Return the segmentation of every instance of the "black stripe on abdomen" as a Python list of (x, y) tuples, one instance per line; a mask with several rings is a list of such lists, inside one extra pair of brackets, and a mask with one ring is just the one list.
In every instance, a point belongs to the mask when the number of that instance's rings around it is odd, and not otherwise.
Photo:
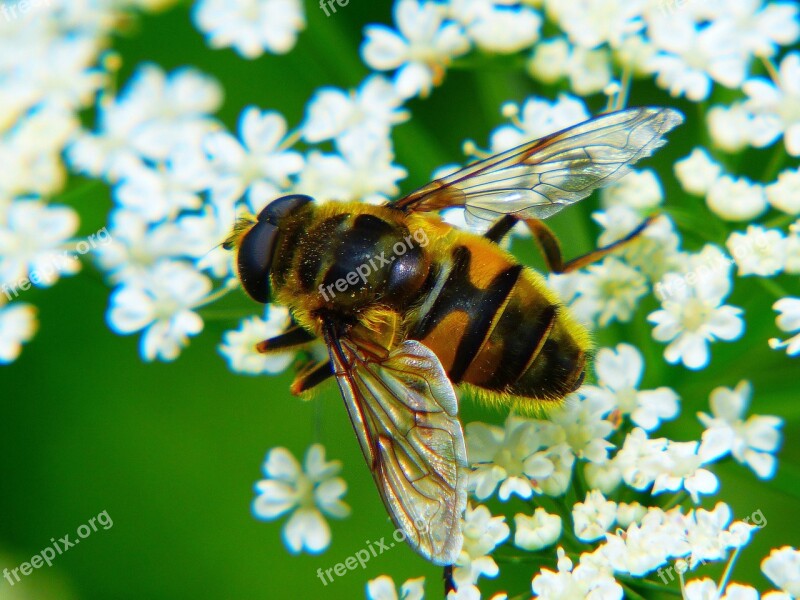
[(451, 365), (448, 375), (452, 383), (459, 383), (484, 341), (495, 319), (497, 313), (504, 304), (519, 279), (522, 269), (522, 265), (514, 265), (498, 273), (486, 289), (480, 289), (471, 283), (469, 276), (472, 254), (466, 246), (457, 246), (453, 252), (453, 265), (447, 280), (427, 314), (420, 320), (415, 330), (411, 334), (411, 339), (424, 339), (442, 320), (455, 311), (465, 312), (469, 323), (458, 343), (453, 364)]

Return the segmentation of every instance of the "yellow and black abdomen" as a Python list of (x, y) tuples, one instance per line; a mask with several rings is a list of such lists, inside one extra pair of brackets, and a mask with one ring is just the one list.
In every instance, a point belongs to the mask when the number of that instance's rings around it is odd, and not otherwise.
[(540, 274), (515, 262), (512, 256), (487, 239), (459, 232), (454, 234), (448, 253), (439, 256), (435, 266), (436, 280), (420, 303), (409, 328), (409, 337), (419, 340), (436, 353), (453, 383), (465, 383), (476, 387), (491, 399), (507, 400), (557, 401), (576, 389), (582, 382), (589, 344), (588, 334), (568, 313)]

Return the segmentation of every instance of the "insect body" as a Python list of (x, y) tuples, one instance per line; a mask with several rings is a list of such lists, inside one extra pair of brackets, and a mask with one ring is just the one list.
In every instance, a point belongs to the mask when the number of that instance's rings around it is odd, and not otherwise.
[[(563, 269), (556, 241), (539, 221), (622, 176), (634, 162), (664, 144), (663, 135), (682, 121), (680, 114), (670, 109), (638, 108), (611, 113), (471, 165), (383, 207), (354, 203), (318, 203), (306, 196), (288, 196), (272, 202), (256, 217), (239, 226), (227, 243), (237, 249), (238, 273), (244, 288), (256, 301), (280, 303), (290, 308), (294, 324), (285, 334), (259, 344), (260, 351), (271, 352), (324, 340), (331, 360), (308, 366), (296, 378), (291, 391), (300, 393), (335, 375), (362, 450), (391, 517), (417, 552), (438, 564), (453, 564), (461, 548), (460, 516), (466, 504), (466, 454), (454, 385), (468, 385), (487, 401), (525, 406), (557, 403), (582, 383), (590, 339), (544, 282), (543, 275), (521, 265), (497, 244), (517, 219), (525, 221), (538, 238), (551, 265)], [(475, 218), (496, 221), (485, 236), (459, 231), (442, 222), (432, 211), (462, 205)]]

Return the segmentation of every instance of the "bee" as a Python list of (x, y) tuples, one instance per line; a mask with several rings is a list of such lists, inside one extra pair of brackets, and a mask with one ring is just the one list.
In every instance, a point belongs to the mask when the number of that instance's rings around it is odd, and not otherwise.
[[(590, 195), (593, 190), (619, 179), (638, 161), (665, 143), (664, 135), (684, 120), (679, 112), (666, 108), (639, 107), (606, 114), (475, 163), (431, 183), (398, 200), (381, 205), (346, 202), (319, 203), (304, 195), (288, 195), (270, 203), (256, 216), (239, 223), (225, 245), (236, 250), (237, 274), (246, 293), (259, 303), (278, 303), (291, 309), (292, 323), (285, 332), (256, 346), (263, 353), (298, 349), (322, 339), (329, 357), (301, 368), (290, 390), (300, 395), (334, 376), (360, 446), (390, 517), (412, 547), (427, 560), (445, 566), (454, 564), (462, 547), (461, 515), (466, 506), (468, 463), (455, 386), (470, 388), (483, 401), (525, 408), (554, 406), (581, 385), (587, 366), (590, 338), (537, 271), (522, 265), (498, 244), (518, 220), (526, 223), (539, 243), (549, 267), (560, 273), (588, 264), (633, 238), (642, 227), (621, 241), (564, 264), (557, 239), (541, 220)], [(484, 236), (452, 228), (435, 213), (448, 207), (463, 207), (471, 218), (493, 222)]]

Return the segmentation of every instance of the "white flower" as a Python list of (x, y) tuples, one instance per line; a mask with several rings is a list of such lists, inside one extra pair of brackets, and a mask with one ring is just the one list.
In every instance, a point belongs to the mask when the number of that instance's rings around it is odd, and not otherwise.
[(444, 21), (440, 12), (440, 6), (432, 2), (421, 3), (416, 0), (401, 0), (394, 5), (394, 18), (399, 30), (399, 34), (386, 26), (376, 25), (368, 26), (365, 31), (366, 39), (361, 49), (364, 60), (371, 68), (383, 71), (397, 69), (394, 82), (399, 93), (406, 99), (417, 95), (428, 96), (433, 86), (441, 84), (446, 68), (451, 61), (469, 50), (469, 40), (457, 23)]
[(547, 513), (543, 508), (537, 507), (531, 517), (521, 513), (516, 514), (514, 518), (515, 526), (514, 544), (518, 547), (530, 551), (539, 550), (553, 544), (560, 538), (562, 530), (562, 521), (560, 516)]
[(623, 479), (627, 485), (641, 491), (650, 486), (656, 478), (663, 470), (666, 463), (665, 454), (668, 442), (666, 438), (648, 439), (646, 432), (640, 428), (636, 427), (626, 436), (622, 447), (613, 458), (612, 462), (614, 467), (620, 472)]
[(596, 463), (603, 463), (608, 459), (608, 450), (614, 446), (605, 439), (611, 434), (614, 428), (611, 422), (605, 418), (613, 408), (613, 403), (606, 398), (597, 396), (589, 396), (583, 397), (573, 394), (565, 400), (563, 406), (553, 411), (550, 415), (550, 419), (554, 424), (559, 426), (563, 434), (563, 440), (569, 447), (575, 456)]
[(565, 77), (569, 79), (569, 86), (576, 94), (584, 96), (599, 92), (606, 88), (611, 82), (612, 77), (611, 58), (607, 48), (588, 49), (582, 46), (572, 46), (565, 38), (554, 38), (537, 44), (527, 66), (528, 72), (535, 78), (545, 83), (552, 84)]
[[(614, 253), (623, 259), (630, 267), (634, 267), (655, 282), (662, 277), (666, 272), (680, 270), (685, 258), (679, 250), (680, 238), (671, 219), (665, 215), (660, 215), (652, 220), (644, 230)], [(625, 238), (644, 222), (639, 210), (620, 204), (609, 207), (605, 210), (592, 213), (592, 217), (604, 230), (598, 238), (598, 246), (604, 246)]]
[(374, 75), (366, 79), (356, 91), (346, 92), (337, 88), (327, 87), (318, 90), (307, 105), (307, 117), (302, 127), (304, 139), (313, 143), (348, 135), (363, 136), (387, 136), (390, 128), (409, 119), (409, 112), (401, 108), (403, 100), (397, 93), (393, 85), (384, 76)]
[(584, 121), (590, 117), (583, 100), (564, 94), (560, 94), (555, 102), (533, 97), (527, 99), (522, 106), (521, 111), (515, 104), (508, 104), (503, 107), (504, 114), (520, 114), (519, 118), (515, 118), (512, 125), (499, 126), (491, 135), (490, 147), (494, 154), (517, 146), (523, 143), (539, 138)]
[(616, 521), (617, 503), (606, 499), (600, 491), (592, 490), (586, 494), (584, 502), (578, 502), (573, 506), (572, 513), (575, 534), (578, 539), (585, 542), (591, 542), (603, 538)]
[(511, 54), (532, 46), (538, 38), (542, 20), (539, 14), (529, 7), (522, 5), (505, 5), (488, 0), (454, 0), (449, 8), (451, 17), (461, 23), (469, 37), (473, 39), (478, 47), (488, 52), (503, 54)]
[(640, 210), (656, 208), (663, 202), (663, 192), (657, 173), (652, 169), (645, 169), (640, 171), (632, 170), (623, 177), (602, 190), (601, 195), (603, 206), (607, 208), (616, 205), (621, 205)]
[(735, 232), (731, 233), (726, 244), (737, 264), (739, 276), (756, 275), (763, 277), (773, 276), (783, 271), (786, 261), (787, 239), (779, 229), (767, 230), (760, 226), (752, 225), (747, 228), (745, 233)]
[(532, 591), (537, 597), (552, 600), (580, 600), (584, 599), (599, 600), (623, 600), (623, 590), (610, 573), (600, 570), (588, 563), (581, 562), (577, 567), (573, 568), (573, 562), (565, 554), (563, 550), (558, 548), (558, 572), (543, 568), (532, 580)]
[(619, 344), (616, 349), (604, 348), (598, 352), (595, 362), (595, 369), (598, 379), (598, 386), (584, 386), (581, 391), (584, 395), (602, 397), (611, 405), (616, 407), (624, 415), (629, 415), (634, 424), (648, 431), (655, 429), (661, 421), (675, 418), (679, 411), (679, 397), (673, 390), (667, 387), (642, 391), (638, 390), (644, 370), (644, 362), (640, 353), (635, 347), (627, 344)]
[(786, 213), (793, 215), (800, 215), (800, 168), (783, 170), (778, 176), (777, 180), (765, 188), (766, 195), (771, 206)]
[(239, 122), (239, 132), (242, 142), (226, 132), (215, 132), (207, 136), (204, 145), (214, 171), (211, 187), (212, 200), (216, 203), (225, 203), (237, 200), (246, 193), (249, 206), (255, 212), (277, 196), (280, 189), (289, 186), (289, 177), (303, 169), (303, 158), (299, 153), (283, 148), (287, 131), (285, 119), (279, 113), (270, 111), (261, 112), (257, 107), (249, 107), (242, 111)]
[(755, 588), (738, 584), (733, 582), (726, 586), (724, 596), (718, 588), (715, 582), (708, 578), (691, 580), (687, 582), (685, 588), (685, 600), (759, 600), (759, 595)]
[(626, 528), (633, 523), (640, 523), (647, 512), (648, 509), (644, 506), (637, 502), (628, 503), (620, 502), (617, 505), (616, 521), (620, 527)]
[(128, 334), (144, 329), (141, 339), (140, 350), (142, 357), (149, 361), (156, 359), (167, 361), (174, 360), (188, 343), (188, 336), (198, 335), (203, 330), (203, 320), (193, 309), (202, 304), (211, 290), (211, 281), (183, 261), (161, 260), (149, 271), (138, 277), (132, 277), (115, 289), (111, 296), (107, 318), (112, 329), (121, 334)]
[(336, 141), (336, 147), (340, 154), (326, 154), (314, 150), (308, 155), (306, 165), (300, 174), (296, 191), (314, 197), (319, 200), (358, 201), (369, 203), (382, 203), (398, 194), (397, 182), (407, 175), (406, 169), (393, 164), (394, 156), (388, 137), (362, 136), (349, 135)]
[(155, 223), (165, 219), (175, 219), (180, 211), (199, 209), (202, 205), (202, 199), (198, 193), (207, 187), (205, 172), (184, 158), (177, 157), (158, 168), (152, 168), (140, 163), (132, 164), (114, 190), (117, 203), (122, 207), (141, 213), (147, 221)]
[(721, 19), (734, 24), (735, 34), (743, 51), (759, 57), (771, 57), (777, 52), (780, 45), (791, 45), (796, 42), (800, 33), (800, 23), (798, 19), (798, 7), (789, 2), (769, 2), (764, 6), (762, 0), (729, 0), (725, 2), (709, 3), (714, 20)]
[(105, 95), (98, 104), (98, 132), (84, 133), (77, 138), (68, 151), (69, 160), (74, 170), (114, 182), (142, 160), (165, 161), (179, 148), (198, 146), (204, 135), (219, 128), (219, 124), (208, 116), (221, 106), (223, 93), (220, 84), (213, 78), (195, 69), (183, 68), (167, 74), (156, 65), (147, 64), (139, 67), (117, 97)]
[(343, 518), (350, 514), (350, 507), (341, 500), (347, 489), (345, 481), (337, 476), (342, 467), (339, 461), (326, 462), (324, 446), (315, 443), (307, 450), (302, 468), (290, 451), (281, 447), (270, 450), (265, 458), (264, 469), (265, 479), (256, 483), (257, 496), (252, 505), (254, 516), (264, 520), (272, 520), (287, 513), (292, 513), (283, 530), (283, 539), (288, 549), (295, 554), (304, 551), (315, 554), (324, 551), (330, 544), (331, 532), (324, 515), (336, 518)]
[(66, 242), (77, 232), (79, 219), (75, 210), (68, 206), (50, 205), (35, 199), (17, 199), (4, 211), (0, 212), (0, 284), (9, 284), (15, 296), (19, 294), (19, 288), (28, 289), (30, 283), (43, 287), (53, 285), (61, 275), (75, 274), (80, 268), (80, 261), (65, 249)]
[(686, 157), (676, 162), (674, 166), (674, 172), (684, 190), (695, 195), (704, 196), (722, 173), (722, 167), (710, 157), (707, 151), (701, 147), (697, 147)]
[(29, 342), (34, 336), (38, 327), (36, 316), (36, 308), (29, 304), (21, 303), (16, 303), (4, 306), (5, 300), (0, 297), (0, 365), (8, 364), (16, 360), (21, 352), (23, 344)]
[(786, 348), (787, 355), (794, 356), (800, 353), (800, 298), (789, 297), (785, 297), (774, 303), (772, 309), (780, 313), (776, 320), (777, 325), (782, 331), (790, 333), (798, 332), (796, 335), (784, 341), (774, 338), (769, 340), (770, 347), (774, 349), (781, 349)]
[(493, 517), (486, 506), (480, 505), (474, 508), (468, 504), (463, 517), (462, 529), (464, 541), (461, 552), (456, 562), (453, 577), (458, 587), (476, 583), (480, 576), (492, 578), (498, 575), (499, 569), (493, 558), (488, 555), (508, 538), (510, 531), (504, 516)]
[(728, 290), (721, 289), (709, 279), (700, 280), (694, 285), (686, 285), (686, 281), (682, 276), (675, 274), (667, 274), (662, 280), (662, 285), (674, 292), (662, 300), (662, 309), (649, 314), (648, 320), (655, 325), (652, 334), (657, 341), (669, 343), (664, 352), (665, 359), (671, 364), (682, 363), (688, 368), (695, 370), (704, 368), (710, 360), (708, 343), (718, 340), (731, 341), (739, 338), (744, 330), (744, 321), (741, 316), (743, 311), (739, 308), (722, 304)]
[(757, 217), (767, 210), (768, 206), (763, 186), (752, 182), (745, 178), (735, 178), (729, 175), (722, 175), (710, 186), (706, 200), (709, 209), (723, 219), (731, 221), (748, 221)]
[(624, 38), (640, 30), (644, 24), (640, 17), (645, 2), (639, 0), (579, 0), (571, 2), (548, 2), (548, 9), (574, 44), (589, 48), (594, 48), (606, 42), (612, 47), (618, 47)]
[(424, 596), (424, 577), (410, 579), (403, 583), (400, 589), (400, 594), (398, 595), (393, 579), (386, 575), (382, 575), (374, 579), (369, 580), (366, 587), (367, 597), (370, 600), (422, 600)]
[(762, 572), (780, 589), (794, 598), (800, 597), (800, 551), (790, 546), (784, 546), (778, 549), (773, 549), (768, 557), (763, 560), (761, 566)]
[(751, 79), (744, 83), (743, 88), (748, 97), (745, 107), (755, 115), (753, 131), (757, 133), (752, 142), (756, 147), (770, 146), (782, 133), (787, 152), (793, 156), (800, 156), (800, 103), (800, 52), (791, 52), (784, 57), (780, 65), (778, 82), (773, 82), (761, 77)]
[(469, 457), (474, 469), (469, 478), (470, 485), (479, 501), (491, 496), (499, 486), (498, 496), (500, 500), (505, 501), (515, 494), (522, 498), (530, 498), (535, 490), (541, 493), (536, 480), (548, 478), (554, 472), (554, 465), (542, 450), (547, 444), (547, 437), (544, 431), (548, 424), (509, 415), (503, 428), (478, 422), (469, 423), (466, 427), (466, 439)]
[(652, 491), (654, 495), (667, 491), (676, 491), (682, 487), (689, 493), (695, 503), (699, 503), (699, 495), (713, 494), (718, 490), (719, 484), (717, 477), (710, 471), (701, 467), (708, 460), (700, 452), (701, 448), (699, 442), (678, 442), (670, 441), (666, 449), (664, 469), (655, 479)]
[(260, 342), (280, 334), (285, 331), (289, 323), (289, 314), (286, 308), (271, 304), (268, 309), (268, 316), (266, 320), (256, 317), (249, 318), (242, 321), (239, 329), (225, 332), (223, 344), (219, 345), (219, 350), (228, 361), (231, 370), (241, 373), (254, 374), (268, 373), (273, 374), (283, 372), (292, 362), (295, 355), (294, 351), (271, 353), (259, 353), (256, 349), (256, 345)]
[(674, 96), (684, 95), (690, 100), (697, 102), (705, 100), (711, 92), (712, 79), (728, 87), (738, 87), (743, 83), (746, 72), (746, 60), (742, 53), (733, 29), (728, 22), (718, 21), (699, 28), (688, 11), (678, 11), (651, 21), (648, 28), (648, 35), (659, 52), (650, 59), (648, 66), (651, 72), (657, 73), (656, 83)]
[(570, 304), (570, 308), (578, 319), (585, 323), (596, 322), (598, 326), (604, 327), (615, 320), (626, 322), (630, 320), (635, 312), (639, 301), (648, 291), (647, 281), (643, 274), (614, 256), (607, 256), (601, 263), (589, 265), (584, 273), (576, 273), (568, 276), (581, 279), (576, 288), (581, 291)]
[(743, 102), (735, 102), (729, 106), (718, 105), (711, 108), (706, 115), (709, 133), (716, 147), (729, 153), (737, 153), (752, 143), (753, 137), (756, 131), (753, 116)]
[(302, 1), (296, 0), (200, 0), (194, 7), (194, 21), (199, 30), (206, 34), (209, 45), (214, 48), (233, 47), (241, 56), (251, 59), (261, 56), (265, 50), (277, 54), (285, 54), (294, 47), (299, 31), (306, 27)]
[(698, 412), (698, 417), (705, 428), (702, 439), (705, 453), (712, 454), (716, 458), (721, 457), (730, 452), (738, 462), (749, 466), (761, 479), (769, 479), (774, 475), (777, 465), (774, 454), (780, 446), (782, 421), (779, 417), (753, 415), (745, 421), (744, 416), (752, 396), (752, 385), (743, 379), (734, 389), (719, 387), (713, 390), (709, 399), (712, 415)]

